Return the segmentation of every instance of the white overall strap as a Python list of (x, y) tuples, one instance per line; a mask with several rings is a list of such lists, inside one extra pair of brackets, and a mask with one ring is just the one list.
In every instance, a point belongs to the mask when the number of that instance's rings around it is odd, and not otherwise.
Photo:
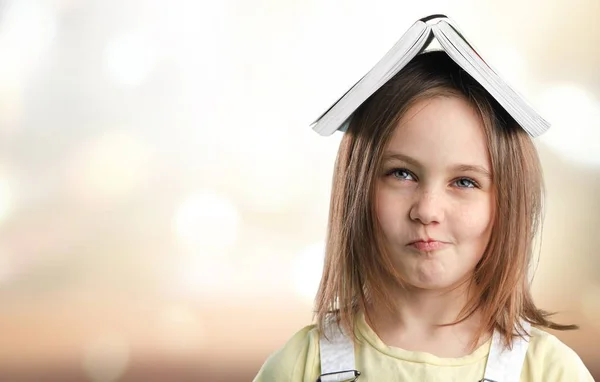
[[(485, 371), (483, 382), (519, 382), (522, 368), (529, 344), (529, 338), (516, 337), (513, 341), (512, 349), (505, 348), (502, 342), (502, 337), (498, 331), (494, 331), (490, 350)], [(528, 333), (530, 329), (530, 324), (526, 322), (522, 322), (523, 329)]]
[(352, 340), (341, 331), (338, 326), (332, 323), (328, 323), (325, 327), (327, 338), (322, 334), (320, 337), (320, 347), (321, 375), (318, 381), (325, 382), (354, 380), (356, 378), (355, 369), (354, 345)]

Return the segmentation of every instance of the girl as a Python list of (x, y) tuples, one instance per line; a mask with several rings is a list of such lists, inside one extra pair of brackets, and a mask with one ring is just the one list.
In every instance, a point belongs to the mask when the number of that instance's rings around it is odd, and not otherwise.
[(554, 323), (549, 314), (534, 305), (528, 280), (533, 246), (542, 211), (542, 173), (537, 153), (530, 137), (482, 87), (443, 52), (427, 52), (419, 55), (356, 110), (340, 145), (334, 175), (324, 270), (316, 302), (316, 325), (306, 327), (293, 336), (286, 345), (267, 360), (254, 382), (281, 381), (304, 382), (327, 381), (400, 381), (589, 382), (594, 380), (575, 352), (543, 329), (569, 330), (577, 326)]

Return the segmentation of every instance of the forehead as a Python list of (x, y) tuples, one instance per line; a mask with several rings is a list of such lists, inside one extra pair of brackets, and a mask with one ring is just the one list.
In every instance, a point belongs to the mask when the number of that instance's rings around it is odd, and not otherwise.
[(412, 105), (401, 118), (390, 139), (386, 151), (404, 154), (425, 163), (439, 164), (441, 161), (447, 164), (458, 163), (464, 163), (489, 167), (489, 157), (482, 119), (472, 105), (462, 97), (450, 96), (439, 96), (418, 101)]

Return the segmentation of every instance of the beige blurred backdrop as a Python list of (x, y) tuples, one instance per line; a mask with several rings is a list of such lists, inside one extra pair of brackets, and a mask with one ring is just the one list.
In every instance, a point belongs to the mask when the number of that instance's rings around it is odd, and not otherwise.
[(556, 334), (579, 353), (588, 367), (600, 379), (600, 26), (600, 0), (411, 1), (389, 0), (226, 0), (0, 0), (0, 381), (250, 381), (266, 358), (312, 318), (312, 301), (320, 276), (333, 162), (341, 133), (325, 138), (312, 131), (308, 125), (343, 92), (361, 77), (416, 19), (432, 13), (446, 13), (454, 19), (486, 59), (555, 126), (538, 143), (547, 182), (546, 221), (534, 288), (538, 304), (557, 313), (557, 321), (581, 324), (581, 331)]

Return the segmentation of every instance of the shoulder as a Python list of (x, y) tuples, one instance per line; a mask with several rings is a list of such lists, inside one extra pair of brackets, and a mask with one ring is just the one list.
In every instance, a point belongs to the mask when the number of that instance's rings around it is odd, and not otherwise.
[(294, 334), (282, 348), (271, 354), (261, 368), (253, 382), (283, 381), (298, 382), (312, 378), (316, 379), (320, 367), (319, 354), (319, 332), (315, 325), (311, 325), (305, 327)]
[(550, 333), (532, 326), (531, 331), (531, 337), (525, 363), (526, 368), (531, 380), (571, 381), (584, 382), (593, 382), (593, 378), (576, 352), (556, 337)]

